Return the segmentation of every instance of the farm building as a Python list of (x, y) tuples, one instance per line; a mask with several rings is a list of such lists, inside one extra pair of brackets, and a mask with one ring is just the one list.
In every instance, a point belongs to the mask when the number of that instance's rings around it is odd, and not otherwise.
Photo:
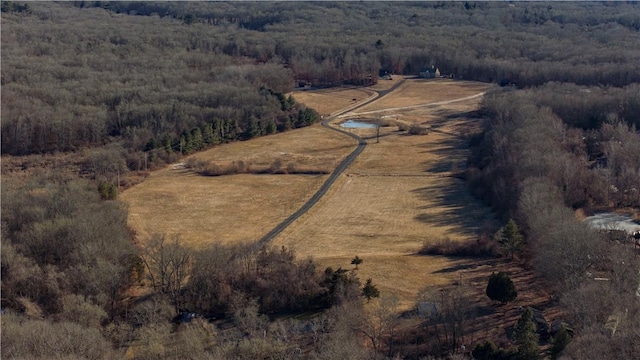
[(433, 65), (430, 67), (425, 67), (420, 70), (419, 75), (420, 78), (436, 78), (440, 77), (440, 70)]

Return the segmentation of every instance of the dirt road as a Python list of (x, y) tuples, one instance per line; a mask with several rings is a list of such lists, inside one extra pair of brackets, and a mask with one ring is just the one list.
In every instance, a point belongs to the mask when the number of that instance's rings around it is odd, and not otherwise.
[(482, 92), (469, 96), (461, 98), (424, 104), (409, 106), (388, 108), (381, 110), (362, 112), (355, 112), (353, 111), (378, 100), (391, 93), (403, 84), (405, 80), (402, 80), (389, 89), (382, 91), (376, 91), (376, 94), (365, 101), (355, 106), (351, 106), (333, 114), (326, 120), (322, 122), (322, 126), (344, 134), (353, 138), (358, 141), (358, 145), (355, 150), (346, 157), (336, 168), (325, 182), (318, 190), (304, 205), (260, 239), (258, 243), (262, 245), (269, 242), (281, 233), (289, 226), (313, 207), (326, 193), (339, 177), (365, 149), (367, 142), (361, 137), (353, 133), (345, 131), (330, 125), (332, 121), (349, 116), (370, 114), (413, 109), (431, 106), (445, 105), (474, 99), (482, 96), (487, 92)]
[(355, 150), (348, 155), (334, 170), (326, 181), (318, 190), (304, 205), (260, 239), (259, 244), (266, 244), (278, 235), (315, 205), (326, 193), (344, 171), (364, 150), (367, 144), (365, 140), (357, 135), (329, 125), (333, 121), (341, 114), (345, 112), (354, 110), (380, 98), (392, 92), (405, 82), (402, 80), (389, 89), (384, 91), (376, 91), (376, 94), (365, 101), (355, 106), (351, 106), (334, 114), (326, 120), (322, 122), (322, 126), (344, 134), (353, 138), (358, 141), (358, 145)]

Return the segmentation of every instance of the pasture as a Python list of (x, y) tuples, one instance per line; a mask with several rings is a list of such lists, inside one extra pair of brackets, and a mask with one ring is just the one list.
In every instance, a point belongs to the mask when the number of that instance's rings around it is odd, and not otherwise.
[[(472, 239), (485, 227), (496, 226), (491, 212), (469, 194), (463, 181), (453, 176), (466, 167), (466, 141), (458, 136), (474, 126), (473, 119), (451, 115), (476, 109), (480, 98), (465, 102), (422, 109), (412, 109), (408, 112), (396, 111), (399, 117), (406, 120), (413, 116), (413, 122), (431, 126), (439, 132), (431, 131), (428, 135), (412, 136), (394, 126), (382, 128), (379, 144), (375, 140), (375, 129), (354, 129), (353, 131), (368, 139), (369, 145), (346, 173), (317, 205), (274, 240), (274, 245), (293, 247), (300, 257), (311, 256), (324, 266), (351, 268), (350, 261), (356, 254), (364, 260), (358, 271), (360, 279), (373, 278), (383, 294), (393, 294), (399, 297), (404, 308), (412, 305), (419, 290), (426, 286), (440, 286), (458, 279), (459, 273), (438, 271), (455, 265), (458, 261), (440, 257), (428, 257), (415, 255), (424, 242), (447, 237), (455, 241)], [(393, 93), (378, 101), (393, 102)]]
[[(369, 139), (367, 148), (321, 200), (306, 214), (273, 240), (273, 245), (292, 247), (301, 259), (310, 255), (322, 266), (351, 268), (350, 261), (356, 254), (365, 260), (358, 271), (362, 281), (371, 276), (383, 294), (399, 296), (403, 308), (410, 307), (420, 289), (426, 286), (441, 286), (454, 281), (459, 273), (438, 271), (455, 265), (460, 261), (447, 258), (415, 255), (424, 242), (447, 237), (453, 240), (470, 240), (485, 226), (493, 224), (491, 212), (468, 193), (463, 182), (452, 175), (464, 168), (467, 153), (465, 140), (458, 136), (474, 126), (475, 120), (463, 115), (478, 108), (480, 97), (454, 103), (406, 109), (400, 107), (463, 98), (488, 89), (486, 84), (445, 80), (429, 81), (407, 79), (400, 88), (354, 112), (395, 108), (392, 113), (406, 122), (422, 124), (437, 130), (426, 135), (412, 136), (392, 125), (382, 128), (379, 144), (375, 140), (375, 129), (352, 130)], [(214, 177), (200, 176), (179, 163), (154, 173), (142, 183), (124, 192), (120, 198), (130, 206), (130, 223), (137, 233), (140, 242), (154, 233), (180, 234), (182, 243), (196, 247), (215, 242), (226, 243), (257, 240), (306, 201), (326, 179), (327, 175), (290, 175), (244, 174)], [(316, 125), (311, 127), (247, 141), (222, 145), (189, 157), (205, 161), (241, 161), (253, 164), (266, 164), (285, 154), (291, 159), (313, 159), (328, 166), (336, 166), (356, 145), (354, 139)], [(328, 114), (350, 105), (355, 95), (364, 100), (374, 93), (366, 88), (362, 90), (347, 89), (293, 92), (295, 99)]]
[(129, 222), (137, 234), (137, 240), (143, 242), (155, 233), (178, 234), (184, 244), (197, 247), (214, 242), (225, 243), (256, 240), (292, 213), (312, 195), (328, 175), (293, 175), (243, 174), (215, 177), (198, 175), (184, 166), (192, 158), (200, 160), (221, 162), (240, 161), (258, 166), (270, 163), (277, 159), (302, 164), (312, 160), (327, 167), (334, 167), (336, 163), (355, 148), (352, 139), (316, 126), (242, 142), (221, 145), (188, 157), (183, 162), (152, 173), (144, 182), (125, 191), (120, 195), (120, 199), (129, 205)]

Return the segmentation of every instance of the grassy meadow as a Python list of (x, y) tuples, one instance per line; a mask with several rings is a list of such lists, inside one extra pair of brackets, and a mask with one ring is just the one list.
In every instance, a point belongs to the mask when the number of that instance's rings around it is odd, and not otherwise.
[[(437, 271), (453, 266), (457, 260), (415, 255), (424, 242), (447, 237), (455, 241), (472, 239), (492, 219), (490, 211), (468, 193), (463, 182), (451, 175), (463, 168), (466, 157), (465, 141), (448, 133), (472, 126), (474, 120), (455, 115), (476, 109), (480, 101), (475, 99), (432, 107), (393, 110), (399, 117), (423, 124), (436, 126), (442, 131), (420, 136), (409, 136), (395, 126), (382, 127), (380, 143), (374, 141), (375, 129), (356, 129), (359, 135), (370, 138), (368, 147), (315, 207), (273, 241), (273, 245), (290, 247), (302, 258), (311, 256), (323, 266), (350, 268), (350, 261), (356, 254), (365, 260), (359, 271), (361, 281), (371, 276), (384, 294), (398, 295), (404, 308), (410, 306), (421, 287), (447, 284), (454, 280), (458, 274)], [(355, 142), (347, 136), (316, 126), (254, 140), (223, 145), (191, 156), (183, 162), (153, 173), (143, 183), (124, 192), (119, 198), (129, 204), (130, 222), (142, 242), (153, 233), (179, 233), (184, 244), (197, 247), (214, 242), (227, 244), (258, 239), (303, 204), (326, 179), (326, 175), (290, 175), (246, 174), (212, 177), (198, 175), (183, 165), (193, 159), (208, 162), (243, 161), (250, 164), (266, 164), (287, 154), (291, 161), (314, 158), (332, 167), (355, 148)], [(449, 81), (430, 81), (407, 79), (404, 84), (388, 95), (355, 112), (384, 108), (376, 103), (381, 102), (393, 108), (461, 98), (486, 90), (487, 84)], [(350, 105), (355, 90), (325, 90), (294, 92), (296, 100), (310, 106), (324, 104), (323, 112), (330, 113)], [(366, 89), (357, 92), (364, 99), (373, 92)]]

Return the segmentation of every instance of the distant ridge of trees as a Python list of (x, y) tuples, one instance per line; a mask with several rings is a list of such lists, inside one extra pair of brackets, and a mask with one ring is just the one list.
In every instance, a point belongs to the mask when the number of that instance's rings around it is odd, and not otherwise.
[[(129, 169), (139, 170), (143, 164), (170, 162), (177, 156), (219, 143), (260, 135), (306, 125), (318, 118), (299, 104), (283, 104), (284, 95), (299, 81), (315, 86), (368, 85), (377, 82), (380, 70), (401, 74), (417, 74), (424, 66), (437, 65), (443, 74), (465, 79), (510, 84), (520, 87), (536, 86), (553, 81), (575, 83), (580, 85), (625, 86), (640, 81), (640, 52), (637, 48), (638, 31), (637, 4), (533, 3), (438, 3), (392, 4), (328, 3), (217, 3), (127, 2), (82, 1), (71, 3), (30, 3), (27, 8), (16, 2), (3, 2), (2, 153), (17, 155), (73, 151), (119, 141), (126, 150)], [(626, 107), (627, 114), (634, 114), (634, 107)]]
[[(314, 83), (334, 83), (342, 79), (363, 79), (367, 76), (377, 77), (377, 69), (368, 69), (372, 64), (399, 74), (417, 74), (422, 67), (437, 63), (443, 73), (467, 79), (492, 82), (506, 81), (523, 87), (540, 85), (549, 81), (572, 82), (587, 85), (608, 84), (621, 87), (639, 80), (637, 51), (622, 47), (616, 53), (601, 47), (603, 42), (621, 44), (633, 40), (640, 27), (636, 3), (621, 3), (605, 4), (597, 8), (599, 17), (589, 13), (597, 7), (593, 4), (495, 3), (473, 3), (468, 6), (459, 2), (434, 2), (393, 7), (382, 4), (341, 3), (337, 4), (253, 4), (241, 7), (230, 4), (214, 8), (195, 4), (118, 2), (85, 2), (78, 6), (100, 7), (119, 14), (168, 17), (181, 20), (189, 24), (198, 24), (235, 29), (239, 32), (252, 33), (254, 39), (263, 38), (263, 42), (254, 46), (248, 42), (223, 46), (223, 51), (230, 56), (243, 55), (263, 61), (279, 58), (293, 70), (296, 79), (305, 79)], [(294, 41), (286, 34), (289, 30), (304, 35), (313, 46)], [(579, 36), (581, 44), (571, 43), (575, 51), (568, 54), (562, 51), (565, 42), (572, 42)], [(342, 43), (329, 39), (338, 36)], [(393, 36), (389, 39), (388, 30), (392, 30)]]

